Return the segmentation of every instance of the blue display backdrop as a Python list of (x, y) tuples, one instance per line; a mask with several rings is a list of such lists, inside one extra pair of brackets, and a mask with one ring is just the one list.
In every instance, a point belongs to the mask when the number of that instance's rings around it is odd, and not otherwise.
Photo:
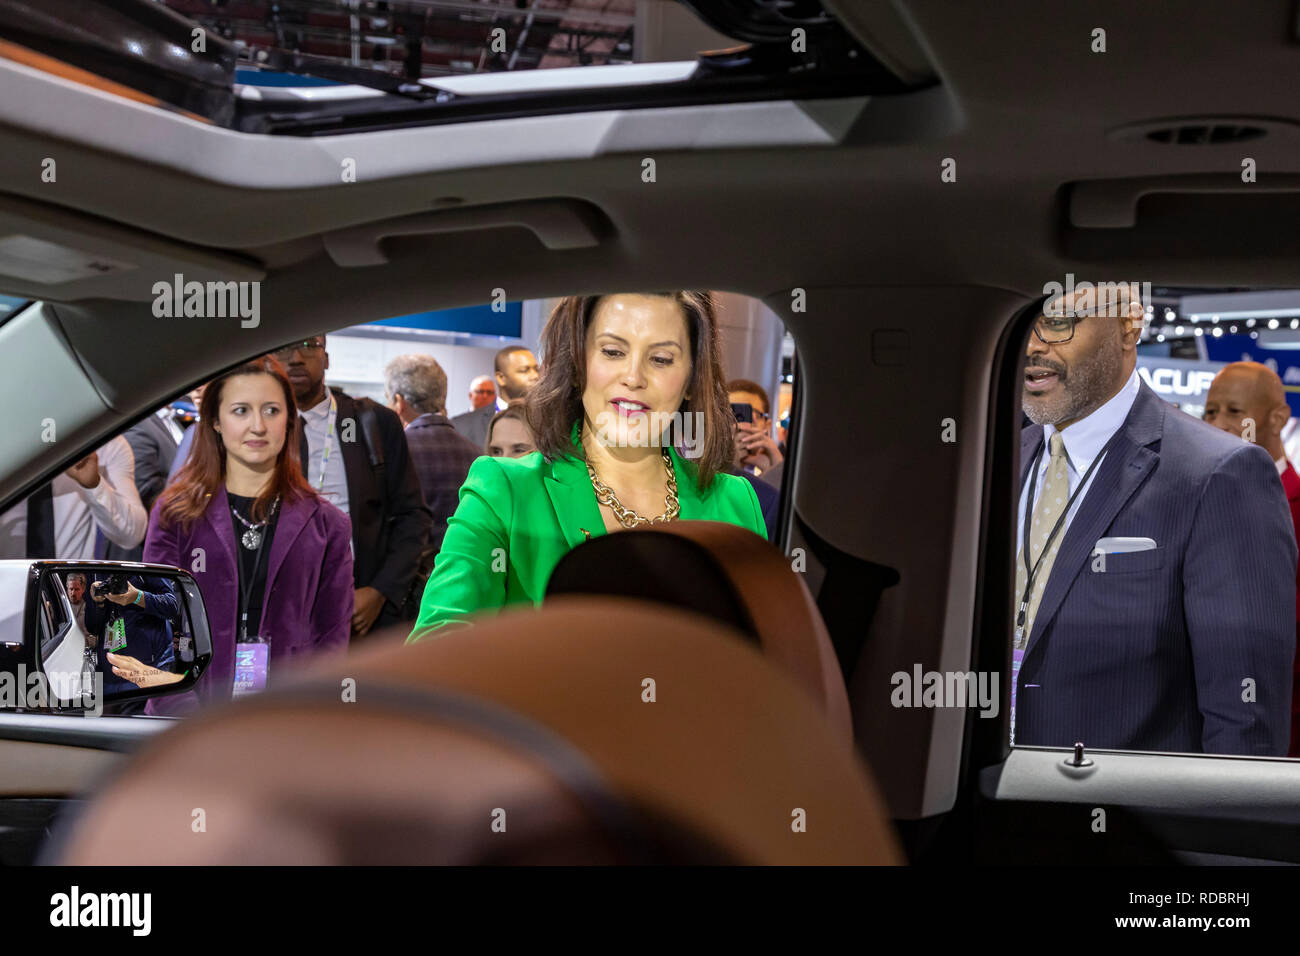
[(1243, 360), (1260, 362), (1273, 368), (1282, 380), (1288, 403), (1291, 408), (1293, 417), (1300, 417), (1300, 350), (1293, 348), (1269, 348), (1261, 346), (1259, 341), (1247, 335), (1234, 335), (1226, 334), (1217, 338), (1209, 336), (1204, 337), (1207, 356), (1211, 361), (1224, 364)]
[(236, 68), (235, 82), (246, 86), (265, 87), (292, 87), (297, 88), (308, 87), (337, 86), (342, 84), (326, 79), (278, 72)]
[(496, 311), (489, 305), (432, 311), (390, 318), (364, 324), (368, 326), (382, 326), (465, 333), (516, 338), (520, 337), (522, 329), (522, 302), (505, 303), (503, 311)]

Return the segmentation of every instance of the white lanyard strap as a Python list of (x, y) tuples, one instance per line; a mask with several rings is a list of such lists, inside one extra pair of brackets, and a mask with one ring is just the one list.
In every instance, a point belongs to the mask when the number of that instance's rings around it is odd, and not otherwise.
[(331, 439), (334, 433), (337, 414), (337, 403), (332, 391), (329, 395), (330, 405), (328, 415), (328, 424), (322, 456), (319, 479), (316, 485), (317, 490), (323, 490), (324, 481), (331, 448)]

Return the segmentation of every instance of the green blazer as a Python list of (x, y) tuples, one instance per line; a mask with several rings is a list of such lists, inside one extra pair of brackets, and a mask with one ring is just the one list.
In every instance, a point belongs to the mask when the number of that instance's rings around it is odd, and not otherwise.
[[(586, 540), (584, 530), (594, 536), (607, 533), (575, 434), (575, 453), (547, 463), (539, 451), (517, 459), (480, 456), (472, 464), (423, 595), (420, 610), (408, 644), (447, 624), (464, 620), (476, 612), (522, 602), (541, 603), (552, 569), (569, 550)], [(744, 477), (717, 473), (709, 490), (703, 494), (697, 485), (695, 464), (670, 450), (677, 483), (681, 520), (718, 520), (743, 526), (766, 538), (765, 525), (755, 490)]]

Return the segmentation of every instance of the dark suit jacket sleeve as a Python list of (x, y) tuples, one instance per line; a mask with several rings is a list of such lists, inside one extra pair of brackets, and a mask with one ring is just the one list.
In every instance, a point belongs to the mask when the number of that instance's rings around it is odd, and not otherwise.
[(383, 437), (390, 524), (386, 553), (382, 558), (375, 576), (369, 583), (395, 605), (400, 607), (405, 597), (433, 524), (432, 514), (425, 504), (417, 473), (410, 455), (401, 421), (391, 410), (379, 406), (377, 417)]
[(142, 502), (149, 508), (167, 483), (167, 474), (164, 465), (164, 453), (157, 434), (153, 430), (147, 419), (143, 427), (137, 426), (130, 429), (124, 435), (132, 449), (135, 461), (135, 483)]
[(178, 620), (180, 612), (180, 600), (167, 579), (155, 577), (140, 579), (144, 587), (137, 586), (143, 593), (143, 609), (150, 614), (168, 621)]
[(172, 630), (169, 622), (163, 622), (153, 633), (154, 637), (153, 641), (154, 657), (152, 662), (153, 666), (165, 671), (172, 671), (175, 658), (172, 640)]
[[(1246, 444), (1223, 460), (1203, 484), (1184, 561), (1184, 609), (1192, 655), (1198, 704), (1203, 717), (1202, 743), (1205, 753), (1283, 755), (1288, 751), (1292, 663), (1296, 645), (1294, 613), (1297, 562), (1297, 547), (1288, 506), (1275, 466), (1261, 447)], [(1249, 699), (1247, 680), (1254, 683), (1254, 700)]]
[(488, 426), (498, 410), (493, 403), (480, 409), (475, 409), (457, 416), (451, 420), (453, 427), (462, 435), (473, 444), (480, 454), (484, 452), (487, 441), (487, 434)]
[(317, 594), (311, 608), (311, 632), (316, 639), (313, 649), (317, 652), (346, 649), (350, 638), (352, 617), (354, 609), (353, 562), (351, 551), (351, 527), (346, 516), (330, 505), (324, 503), (321, 508), (331, 508), (335, 514), (325, 516), (325, 553), (320, 557), (322, 569)]

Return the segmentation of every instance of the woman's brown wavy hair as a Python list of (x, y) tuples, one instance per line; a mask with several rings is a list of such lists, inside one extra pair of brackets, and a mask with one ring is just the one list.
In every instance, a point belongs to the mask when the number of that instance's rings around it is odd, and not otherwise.
[[(540, 337), (542, 375), (528, 395), (526, 407), (529, 425), (538, 447), (547, 461), (566, 455), (582, 456), (571, 441), (572, 425), (583, 418), (582, 396), (586, 383), (585, 355), (587, 333), (599, 303), (608, 295), (566, 297), (555, 307)], [(695, 437), (699, 454), (687, 460), (694, 462), (699, 489), (708, 490), (716, 473), (728, 471), (734, 458), (733, 424), (722, 370), (714, 303), (710, 292), (671, 291), (646, 294), (670, 298), (680, 306), (686, 319), (690, 341), (691, 373), (684, 393), (690, 396), (678, 409), (684, 414), (699, 414), (703, 432)], [(673, 424), (668, 436), (675, 445), (680, 438)]]
[(199, 429), (192, 443), (186, 463), (160, 495), (158, 514), (163, 525), (178, 525), (186, 532), (204, 512), (226, 475), (226, 450), (214, 426), (219, 420), (219, 410), (225, 383), (238, 376), (264, 374), (272, 376), (283, 392), (286, 421), (285, 442), (277, 457), (274, 476), (254, 503), (250, 520), (259, 521), (268, 516), (271, 504), (278, 495), (284, 503), (318, 494), (303, 476), (298, 454), (300, 429), (296, 403), (290, 383), (281, 364), (272, 356), (264, 356), (236, 368), (218, 378), (206, 387), (199, 407), (199, 419), (191, 427)]

